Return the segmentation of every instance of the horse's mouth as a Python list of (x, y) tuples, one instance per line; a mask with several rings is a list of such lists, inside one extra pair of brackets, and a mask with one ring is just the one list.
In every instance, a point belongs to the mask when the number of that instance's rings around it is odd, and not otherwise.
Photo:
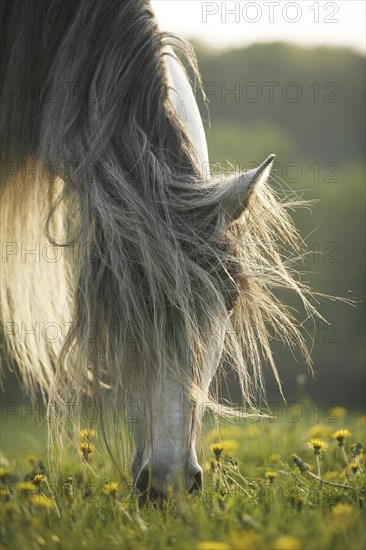
[[(148, 474), (143, 472), (139, 477), (135, 485), (135, 490), (138, 497), (138, 502), (141, 507), (151, 502), (155, 507), (161, 508), (168, 498), (167, 494), (174, 496), (178, 491), (172, 486), (170, 487), (174, 490), (169, 491), (169, 485), (167, 491), (158, 491), (155, 487), (151, 485)], [(202, 471), (199, 469), (193, 477), (193, 482), (188, 490), (188, 494), (200, 494), (203, 486), (203, 480)]]
[(151, 503), (154, 507), (158, 508), (162, 508), (166, 500), (166, 495), (159, 493), (155, 488), (151, 487), (142, 492), (139, 489), (138, 498), (138, 502), (140, 507), (144, 507), (147, 503)]

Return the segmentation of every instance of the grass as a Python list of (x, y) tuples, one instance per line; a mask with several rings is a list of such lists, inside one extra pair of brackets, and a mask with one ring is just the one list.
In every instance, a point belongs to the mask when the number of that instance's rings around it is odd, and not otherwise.
[[(183, 495), (174, 500), (170, 498), (160, 509), (150, 503), (140, 510), (136, 497), (131, 496), (129, 472), (121, 480), (111, 465), (96, 434), (82, 436), (83, 449), (78, 452), (69, 450), (57, 477), (48, 469), (45, 452), (46, 426), (31, 421), (23, 422), (14, 414), (2, 427), (1, 509), (0, 549), (116, 549), (279, 550), (345, 550), (362, 550), (365, 546), (365, 530), (364, 515), (366, 491), (362, 450), (351, 446), (364, 440), (365, 417), (358, 417), (340, 408), (317, 423), (310, 421), (311, 404), (297, 405), (300, 414), (277, 414), (278, 418), (258, 421), (222, 422), (219, 434), (207, 421), (202, 461), (204, 468), (205, 489), (202, 495)], [(348, 430), (352, 434), (337, 440), (331, 435), (340, 430)], [(87, 452), (89, 440), (95, 445), (95, 451)], [(325, 482), (337, 483), (341, 486), (329, 485)], [(322, 482), (314, 478), (320, 474)]]

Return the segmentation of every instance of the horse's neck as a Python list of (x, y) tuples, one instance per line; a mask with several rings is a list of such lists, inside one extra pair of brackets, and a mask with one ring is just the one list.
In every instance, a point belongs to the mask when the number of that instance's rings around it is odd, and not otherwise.
[(168, 46), (164, 49), (170, 54), (164, 56), (167, 66), (167, 70), (170, 89), (169, 93), (172, 102), (175, 107), (179, 117), (182, 121), (189, 133), (198, 154), (202, 169), (205, 174), (208, 174), (209, 164), (208, 152), (206, 139), (201, 117), (192, 89), (186, 75), (173, 51), (172, 47)]

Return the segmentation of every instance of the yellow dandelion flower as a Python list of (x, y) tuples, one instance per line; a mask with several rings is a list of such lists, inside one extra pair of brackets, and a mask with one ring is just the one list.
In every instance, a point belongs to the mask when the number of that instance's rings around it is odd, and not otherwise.
[(10, 494), (8, 490), (6, 489), (0, 489), (0, 497), (8, 497)]
[(301, 546), (300, 545), (300, 541), (299, 539), (292, 536), (284, 535), (282, 535), (274, 540), (273, 546), (273, 550), (300, 550)]
[(30, 492), (32, 492), (36, 491), (37, 488), (35, 484), (34, 483), (29, 481), (30, 482), (23, 482), (17, 483), (17, 487), (20, 491), (25, 493)]
[(359, 465), (355, 462), (351, 462), (350, 464), (350, 468), (354, 475), (355, 474), (357, 473), (359, 469)]
[(208, 471), (212, 470), (212, 471), (216, 470), (217, 466), (217, 464), (216, 460), (212, 457), (210, 457), (208, 461), (205, 463), (203, 467), (204, 471)]
[(343, 407), (335, 407), (332, 411), (332, 416), (333, 418), (342, 419), (344, 418), (347, 412), (347, 410)]
[(330, 437), (332, 432), (332, 428), (330, 426), (320, 425), (315, 425), (309, 430), (309, 434), (310, 438), (326, 438)]
[(230, 550), (230, 547), (225, 543), (220, 542), (216, 541), (203, 541), (198, 544), (197, 549), (198, 550)]
[(17, 509), (17, 507), (15, 503), (11, 501), (8, 501), (3, 504), (3, 508), (6, 512), (10, 514), (16, 511)]
[(38, 484), (40, 484), (46, 481), (47, 477), (43, 474), (36, 474), (33, 479), (33, 483)]
[(313, 450), (315, 455), (321, 456), (322, 452), (327, 450), (328, 449), (328, 445), (324, 440), (318, 439), (311, 439), (307, 444), (309, 448)]
[(262, 547), (262, 539), (261, 535), (253, 531), (249, 530), (250, 531), (244, 530), (246, 531), (240, 532), (232, 537), (230, 541), (230, 547), (236, 550), (243, 550), (244, 548), (250, 550), (260, 550)]
[(39, 461), (39, 457), (33, 454), (29, 454), (25, 456), (25, 460), (30, 463), (35, 463)]
[(280, 461), (280, 457), (276, 454), (271, 454), (269, 458), (269, 462), (273, 463), (276, 464), (274, 463), (279, 463)]
[(80, 437), (84, 439), (89, 439), (89, 440), (94, 437), (95, 437), (96, 433), (94, 429), (88, 428), (87, 428), (80, 431)]
[(36, 507), (46, 509), (50, 509), (54, 508), (54, 504), (53, 500), (49, 498), (42, 494), (36, 494), (38, 495), (33, 495), (27, 500), (31, 503), (30, 504)]
[(338, 503), (332, 510), (331, 516), (334, 523), (336, 529), (345, 528), (353, 524), (357, 518), (356, 510), (353, 506), (347, 503)]
[(107, 482), (102, 489), (103, 493), (109, 496), (116, 496), (119, 486), (118, 482)]
[(243, 436), (244, 430), (236, 425), (226, 425), (219, 428), (215, 428), (207, 432), (206, 439), (209, 443), (211, 441), (226, 440), (226, 439), (233, 440), (241, 440)]
[(338, 441), (338, 446), (341, 447), (344, 445), (344, 440), (348, 437), (352, 435), (352, 434), (349, 430), (345, 429), (342, 429), (337, 431), (331, 436), (334, 438)]
[(270, 482), (272, 484), (274, 480), (275, 479), (279, 476), (278, 475), (275, 471), (266, 471), (264, 475)]
[(348, 503), (338, 503), (332, 510), (332, 515), (336, 517), (340, 516), (349, 515), (353, 515), (354, 513), (354, 509), (352, 505)]
[(84, 455), (87, 455), (92, 453), (95, 449), (95, 445), (88, 441), (85, 441), (80, 444), (80, 448)]
[(9, 470), (1, 466), (0, 467), (0, 479), (2, 480), (10, 473)]
[(224, 449), (223, 445), (219, 443), (215, 443), (210, 446), (211, 449), (214, 453), (216, 457), (216, 459), (219, 459), (221, 456)]
[(324, 479), (331, 481), (338, 480), (340, 477), (340, 472), (333, 470), (329, 471), (324, 474)]
[(237, 441), (232, 439), (228, 439), (223, 441), (222, 440), (221, 444), (223, 447), (223, 451), (225, 455), (230, 456), (235, 453), (239, 445)]

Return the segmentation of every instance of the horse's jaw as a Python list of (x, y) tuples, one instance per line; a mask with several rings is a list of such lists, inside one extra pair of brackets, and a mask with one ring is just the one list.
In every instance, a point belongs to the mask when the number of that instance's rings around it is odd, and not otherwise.
[(139, 498), (140, 503), (143, 504), (147, 501), (161, 501), (170, 496), (175, 497), (182, 492), (200, 492), (202, 488), (202, 469), (198, 463), (196, 453), (193, 445), (187, 459), (185, 451), (176, 449), (174, 451), (161, 448), (161, 457), (159, 452), (153, 457), (143, 463), (134, 482), (134, 488)]

